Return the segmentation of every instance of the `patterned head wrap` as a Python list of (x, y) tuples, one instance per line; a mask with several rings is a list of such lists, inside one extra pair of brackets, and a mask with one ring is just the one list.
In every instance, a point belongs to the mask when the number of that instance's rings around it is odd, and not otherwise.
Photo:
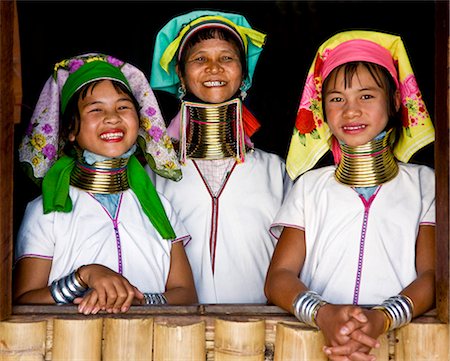
[(302, 95), (288, 154), (286, 164), (288, 174), (294, 179), (313, 167), (318, 161), (330, 148), (330, 142), (331, 132), (324, 118), (322, 104), (322, 84), (331, 71), (340, 65), (354, 61), (365, 61), (381, 65), (391, 74), (401, 94), (401, 111), (402, 131), (393, 151), (396, 158), (403, 162), (408, 162), (411, 157), (417, 150), (434, 141), (434, 128), (418, 87), (407, 53), (401, 38), (397, 36), (373, 31), (362, 31), (357, 30), (338, 33), (330, 38), (320, 46), (308, 74)]
[(91, 53), (74, 57), (60, 62), (55, 65), (53, 74), (47, 81), (41, 93), (31, 119), (19, 148), (19, 159), (32, 179), (39, 183), (53, 164), (63, 155), (63, 150), (66, 140), (60, 138), (60, 119), (70, 98), (83, 86), (93, 81), (103, 79), (111, 79), (120, 81), (129, 88), (139, 103), (140, 127), (138, 135), (138, 144), (142, 150), (149, 166), (157, 173), (164, 177), (179, 180), (181, 176), (180, 166), (165, 126), (157, 101), (144, 74), (137, 68), (113, 57), (102, 54)]
[(246, 18), (241, 15), (216, 11), (199, 10), (178, 16), (169, 21), (157, 34), (154, 50), (150, 83), (153, 89), (158, 90), (162, 90), (176, 95), (180, 84), (180, 80), (175, 70), (177, 53), (179, 54), (187, 39), (197, 31), (206, 27), (224, 28), (228, 30), (238, 38), (244, 47), (247, 61), (248, 71), (247, 77), (244, 81), (244, 87), (241, 89), (245, 91), (250, 88), (255, 68), (264, 43), (266, 35), (256, 30), (252, 29)]

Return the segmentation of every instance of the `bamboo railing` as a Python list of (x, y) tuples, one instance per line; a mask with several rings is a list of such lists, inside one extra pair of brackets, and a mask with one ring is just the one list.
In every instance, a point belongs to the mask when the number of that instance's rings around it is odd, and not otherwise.
[[(14, 315), (6, 321), (0, 322), (0, 361), (66, 360), (107, 361), (116, 360), (137, 361), (142, 360), (173, 361), (328, 361), (322, 350), (324, 340), (320, 331), (312, 329), (299, 322), (291, 315), (274, 306), (252, 305), (200, 305), (187, 307), (175, 306), (134, 307), (126, 314), (115, 315), (105, 314), (86, 316), (76, 314), (74, 306), (22, 306), (14, 308)], [(379, 361), (449, 361), (449, 325), (438, 321), (434, 311), (401, 328), (380, 337), (381, 347), (373, 352)]]

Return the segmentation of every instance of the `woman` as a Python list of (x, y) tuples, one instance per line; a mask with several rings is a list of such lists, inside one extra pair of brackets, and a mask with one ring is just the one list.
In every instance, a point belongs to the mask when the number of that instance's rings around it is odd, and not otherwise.
[(251, 85), (253, 73), (266, 36), (252, 28), (242, 15), (212, 11), (195, 11), (173, 18), (157, 34), (150, 83), (153, 89), (180, 95), (181, 109), (168, 128), (168, 133), (175, 142), (182, 165), (183, 179), (177, 183), (159, 177), (149, 170), (157, 190), (170, 200), (192, 237), (186, 251), (192, 267), (200, 303), (266, 303), (263, 288), (266, 273), (276, 240), (268, 233), (269, 226), (280, 206), (289, 181), (285, 182), (285, 166), (280, 157), (255, 148), (250, 138), (259, 127), (259, 123), (243, 105), (242, 101)]

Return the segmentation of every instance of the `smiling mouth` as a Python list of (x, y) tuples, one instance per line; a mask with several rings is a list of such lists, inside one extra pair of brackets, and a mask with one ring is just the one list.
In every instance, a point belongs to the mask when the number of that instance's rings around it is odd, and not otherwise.
[(111, 140), (119, 140), (123, 138), (124, 137), (124, 133), (120, 131), (118, 132), (114, 132), (102, 133), (100, 136), (101, 139), (104, 140), (108, 141)]
[(209, 87), (218, 87), (225, 86), (226, 84), (226, 82), (224, 81), (207, 81), (203, 83), (204, 86)]
[(358, 125), (355, 125), (343, 126), (343, 130), (346, 131), (354, 131), (364, 129), (366, 128), (366, 125), (362, 124)]

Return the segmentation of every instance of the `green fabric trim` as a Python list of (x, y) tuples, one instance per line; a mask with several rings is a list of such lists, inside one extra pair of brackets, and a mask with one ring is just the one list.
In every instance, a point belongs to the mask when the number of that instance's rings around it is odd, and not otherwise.
[[(129, 160), (127, 167), (128, 180), (130, 187), (136, 195), (144, 212), (152, 224), (161, 236), (167, 240), (174, 240), (176, 236), (157, 192), (144, 168), (133, 154)], [(70, 177), (75, 164), (74, 158), (67, 156), (63, 156), (50, 168), (43, 180), (42, 185), (42, 190), (44, 214), (52, 212), (61, 212), (68, 213), (72, 211), (73, 205), (69, 195)]]
[(70, 74), (61, 91), (61, 112), (64, 113), (66, 107), (71, 97), (84, 85), (96, 80), (105, 79), (117, 80), (121, 82), (130, 89), (131, 89), (126, 78), (120, 69), (107, 62), (98, 60), (86, 63), (79, 68), (74, 73)]
[(138, 198), (143, 210), (155, 228), (164, 239), (171, 240), (177, 238), (171, 225), (163, 206), (158, 194), (147, 173), (143, 167), (134, 155), (132, 155), (129, 160), (128, 165), (128, 181), (131, 188)]
[(72, 211), (72, 202), (69, 195), (70, 176), (75, 164), (74, 159), (68, 156), (64, 156), (54, 163), (54, 164), (49, 170), (43, 179), (42, 184), (42, 190), (44, 214), (47, 214), (51, 212), (62, 212), (67, 213)]

